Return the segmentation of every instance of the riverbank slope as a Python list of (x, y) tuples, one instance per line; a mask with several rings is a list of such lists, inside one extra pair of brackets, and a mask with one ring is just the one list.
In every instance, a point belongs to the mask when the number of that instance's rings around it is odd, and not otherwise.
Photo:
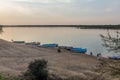
[(79, 79), (86, 80), (91, 78), (98, 73), (95, 73), (93, 69), (99, 61), (95, 57), (83, 54), (70, 52), (71, 51), (62, 50), (62, 52), (60, 53), (57, 52), (57, 48), (46, 48), (30, 46), (17, 44), (0, 39), (0, 73), (3, 73), (13, 75), (19, 75), (26, 70), (27, 70), (27, 65), (28, 67), (29, 63), (35, 59), (39, 59), (44, 58), (47, 60), (48, 60), (48, 65), (49, 73), (55, 75), (56, 75), (65, 79), (68, 78), (76, 78), (75, 80)]

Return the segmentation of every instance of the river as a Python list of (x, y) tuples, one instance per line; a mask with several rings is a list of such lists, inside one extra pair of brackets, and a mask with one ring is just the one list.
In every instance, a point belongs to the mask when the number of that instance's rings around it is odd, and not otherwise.
[[(87, 48), (87, 54), (90, 54), (88, 53), (93, 52), (94, 56), (95, 55), (98, 53), (102, 53), (102, 55), (106, 57), (107, 56), (111, 54), (111, 53), (107, 51), (105, 47), (102, 46), (103, 41), (102, 40), (100, 36), (100, 34), (106, 35), (107, 34), (107, 30), (105, 29), (79, 29), (75, 27), (5, 27), (4, 26), (3, 31), (1, 34), (1, 38), (8, 41), (14, 40), (18, 40), (18, 41), (20, 40), (28, 42), (34, 41), (39, 42), (41, 42), (41, 44), (48, 43), (56, 43), (60, 45), (61, 46), (71, 46), (76, 47)], [(115, 36), (115, 31), (117, 30), (109, 30), (111, 35)]]

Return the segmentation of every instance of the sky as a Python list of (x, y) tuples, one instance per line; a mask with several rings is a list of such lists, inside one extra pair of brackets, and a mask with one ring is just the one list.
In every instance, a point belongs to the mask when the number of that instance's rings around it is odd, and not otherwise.
[(75, 25), (84, 24), (119, 24), (120, 18), (120, 0), (0, 0), (0, 24), (35, 24), (40, 25), (57, 24), (67, 24), (71, 25), (71, 24)]

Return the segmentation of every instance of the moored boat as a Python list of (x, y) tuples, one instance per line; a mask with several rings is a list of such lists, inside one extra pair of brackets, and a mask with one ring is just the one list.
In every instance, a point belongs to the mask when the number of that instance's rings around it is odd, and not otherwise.
[(87, 49), (85, 48), (72, 48), (71, 51), (79, 53), (86, 53), (87, 51)]
[(109, 59), (120, 60), (120, 55), (116, 55), (114, 56), (109, 56)]
[(25, 43), (25, 41), (13, 41), (13, 43)]
[(36, 45), (36, 46), (40, 45), (40, 42), (27, 42), (24, 44), (29, 45)]
[(59, 46), (59, 48), (64, 49), (71, 51), (71, 49), (74, 47), (68, 46)]
[(53, 44), (44, 44), (38, 46), (45, 47), (58, 47), (58, 44), (57, 44), (51, 43)]

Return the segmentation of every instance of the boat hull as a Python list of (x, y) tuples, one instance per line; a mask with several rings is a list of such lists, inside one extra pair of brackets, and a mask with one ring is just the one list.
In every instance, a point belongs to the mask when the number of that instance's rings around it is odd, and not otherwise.
[(43, 47), (57, 47), (59, 45), (57, 44), (43, 44), (39, 46)]
[(71, 51), (79, 53), (86, 53), (87, 51), (87, 49), (85, 48), (72, 48)]

